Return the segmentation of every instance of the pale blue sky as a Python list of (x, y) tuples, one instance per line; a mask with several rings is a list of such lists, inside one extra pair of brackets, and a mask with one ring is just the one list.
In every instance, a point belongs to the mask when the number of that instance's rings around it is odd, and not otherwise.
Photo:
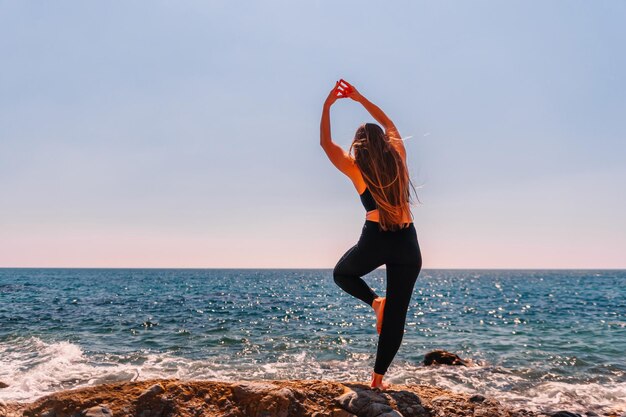
[[(389, 114), (406, 140), (408, 163), (423, 204), (413, 209), (425, 267), (536, 268), (626, 268), (626, 3), (621, 1), (291, 2), (118, 1), (0, 2), (0, 266), (239, 267), (331, 267), (359, 237), (365, 214), (352, 183), (331, 165), (318, 143), (322, 103), (337, 79), (345, 78)], [(339, 100), (331, 112), (333, 139), (347, 149), (359, 123), (373, 120), (353, 101)]]

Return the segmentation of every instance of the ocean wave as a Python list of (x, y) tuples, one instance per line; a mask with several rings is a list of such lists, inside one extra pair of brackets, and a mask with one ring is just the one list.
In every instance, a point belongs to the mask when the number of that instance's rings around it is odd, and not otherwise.
[(617, 412), (626, 411), (626, 383), (615, 379), (606, 383), (590, 382), (562, 382), (557, 375), (545, 375), (545, 381), (540, 378), (529, 378), (528, 376), (535, 373), (528, 370), (513, 370), (486, 364), (473, 367), (449, 367), (445, 366), (433, 367), (416, 366), (405, 363), (402, 368), (389, 370), (397, 370), (390, 379), (391, 382), (410, 384), (429, 384), (455, 391), (470, 394), (479, 394), (495, 398), (511, 407), (546, 413), (562, 410), (580, 413), (592, 411), (596, 413)]

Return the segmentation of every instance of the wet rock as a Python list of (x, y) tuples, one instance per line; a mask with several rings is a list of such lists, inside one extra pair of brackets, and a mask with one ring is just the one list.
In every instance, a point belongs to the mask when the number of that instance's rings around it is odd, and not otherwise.
[[(357, 417), (356, 415), (349, 412), (343, 409), (333, 409), (331, 412), (330, 417)], [(311, 416), (314, 417), (327, 417), (327, 413), (316, 412)]]
[(0, 389), (5, 388), (7, 388), (9, 385), (1, 381), (0, 382)]
[(365, 414), (367, 410), (373, 407), (375, 403), (384, 404), (386, 400), (379, 395), (379, 394), (372, 390), (366, 389), (359, 389), (357, 388), (342, 395), (336, 399), (339, 406), (352, 413), (360, 416)]
[(142, 392), (143, 393), (139, 396), (139, 400), (146, 399), (152, 397), (154, 397), (165, 392), (165, 390), (161, 384), (155, 384), (150, 387)]
[(475, 403), (480, 403), (484, 401), (485, 401), (486, 398), (484, 396), (477, 394), (469, 398), (469, 401)]
[(418, 417), (427, 417), (428, 414), (421, 404), (418, 396), (411, 392), (407, 391), (403, 391), (389, 390), (385, 391), (373, 390), (368, 387), (353, 385), (351, 390), (343, 394), (335, 399), (337, 404), (345, 410), (360, 417), (401, 417), (405, 416)]
[(419, 417), (427, 417), (430, 415), (428, 413), (422, 405), (421, 401), (418, 395), (413, 392), (402, 390), (404, 391), (395, 391), (387, 393), (392, 397), (396, 404), (398, 411), (402, 414), (406, 416)]
[(443, 350), (435, 350), (428, 353), (424, 356), (424, 365), (428, 366), (433, 365), (443, 365), (464, 366), (468, 366), (469, 362), (462, 359), (457, 355)]
[(582, 417), (580, 414), (568, 412), (569, 411), (560, 411), (551, 415), (551, 417)]
[[(470, 401), (471, 396), (456, 393), (446, 392), (430, 398), (425, 397), (424, 406), (428, 411), (430, 417), (515, 417), (522, 417), (505, 408), (496, 400), (485, 398), (482, 402), (478, 403)], [(535, 417), (535, 413), (531, 416)]]
[(150, 386), (141, 393), (137, 398), (134, 405), (136, 414), (140, 417), (160, 417), (168, 413), (171, 408), (171, 403), (161, 395), (165, 392), (165, 388), (159, 383)]
[(108, 407), (108, 406), (103, 404), (101, 405), (95, 406), (87, 409), (83, 411), (83, 416), (86, 417), (112, 417), (113, 415), (111, 411)]
[[(390, 406), (386, 404), (378, 403), (372, 403), (363, 409), (359, 414), (365, 417), (376, 417), (389, 414), (392, 412), (397, 412)], [(399, 417), (402, 415), (398, 413)]]
[(377, 416), (374, 417), (404, 417), (403, 415), (396, 410), (392, 410), (392, 411), (377, 415)]

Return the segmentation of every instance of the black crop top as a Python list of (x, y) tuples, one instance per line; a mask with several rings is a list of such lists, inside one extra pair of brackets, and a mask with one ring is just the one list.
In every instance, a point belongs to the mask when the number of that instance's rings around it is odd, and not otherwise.
[(367, 212), (377, 209), (377, 206), (375, 201), (368, 188), (366, 187), (365, 191), (363, 193), (359, 195), (362, 203)]

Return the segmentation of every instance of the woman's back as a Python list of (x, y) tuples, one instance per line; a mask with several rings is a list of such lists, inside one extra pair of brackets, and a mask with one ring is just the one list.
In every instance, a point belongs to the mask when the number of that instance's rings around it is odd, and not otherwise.
[[(366, 220), (377, 222), (380, 222), (380, 215), (377, 204), (362, 175), (359, 170), (359, 173), (353, 181), (354, 184), (360, 199), (366, 211)], [(404, 214), (401, 220), (401, 224), (412, 223), (413, 221), (410, 211)]]

